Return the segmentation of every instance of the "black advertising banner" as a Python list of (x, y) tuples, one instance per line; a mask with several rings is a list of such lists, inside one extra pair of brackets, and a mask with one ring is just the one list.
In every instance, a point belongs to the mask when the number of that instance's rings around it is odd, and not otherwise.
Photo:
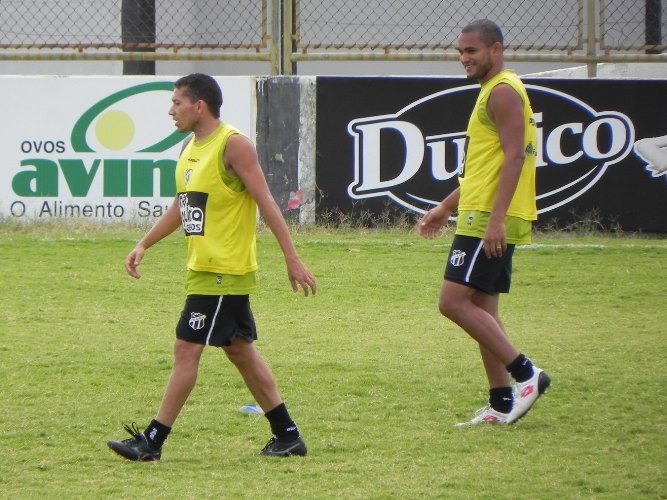
[[(462, 78), (346, 77), (318, 77), (317, 82), (317, 160), (318, 214), (329, 212), (359, 213), (360, 209), (379, 214), (389, 206), (422, 214), (457, 186), (457, 173), (464, 159), (465, 133), (469, 116), (479, 92), (479, 85)], [(534, 79), (524, 79), (538, 127), (537, 187), (538, 225), (555, 223), (561, 226), (592, 216), (610, 228), (618, 227), (627, 231), (667, 233), (667, 80)]]

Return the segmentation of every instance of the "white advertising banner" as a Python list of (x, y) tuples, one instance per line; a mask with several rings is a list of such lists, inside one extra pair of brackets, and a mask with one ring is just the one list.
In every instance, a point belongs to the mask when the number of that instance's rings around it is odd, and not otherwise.
[[(3, 160), (0, 166), (0, 217), (16, 220), (36, 220), (84, 218), (102, 221), (133, 221), (158, 217), (165, 211), (175, 195), (174, 169), (185, 135), (178, 132), (169, 113), (175, 78), (163, 77), (30, 77), (0, 77), (0, 85), (6, 98), (4, 108), (5, 124), (0, 139)], [(217, 79), (223, 91), (222, 120), (232, 124), (254, 141), (255, 125), (254, 77), (222, 77)]]

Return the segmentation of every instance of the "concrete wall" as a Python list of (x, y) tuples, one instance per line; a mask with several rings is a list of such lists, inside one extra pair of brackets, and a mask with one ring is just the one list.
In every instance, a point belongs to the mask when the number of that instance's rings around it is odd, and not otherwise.
[(268, 77), (257, 79), (256, 88), (257, 108), (256, 139), (260, 161), (273, 195), (288, 219), (303, 223), (312, 223), (315, 219), (315, 173), (316, 89), (315, 78), (299, 77)]

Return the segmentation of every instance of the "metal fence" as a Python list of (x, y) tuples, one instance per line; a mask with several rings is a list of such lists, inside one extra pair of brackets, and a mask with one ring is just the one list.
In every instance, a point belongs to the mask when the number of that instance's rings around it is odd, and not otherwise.
[(298, 0), (296, 4), (296, 43), (298, 51), (341, 49), (352, 49), (391, 51), (412, 51), (446, 49), (454, 48), (461, 28), (473, 19), (488, 17), (494, 20), (503, 27), (509, 48), (531, 50), (577, 50), (582, 43), (583, 13), (582, 0), (566, 0), (545, 4), (541, 2), (505, 2), (504, 6), (498, 2), (476, 1), (466, 5), (462, 2), (441, 2), (429, 0), (414, 0), (410, 2), (388, 2), (380, 0), (361, 2), (350, 0), (334, 0), (324, 3), (314, 1)]
[[(266, 48), (268, 34), (267, 25), (267, 1), (239, 0), (232, 3), (213, 1), (153, 0), (91, 1), (53, 0), (37, 2), (9, 0), (0, 3), (0, 49), (124, 49), (147, 48), (176, 50), (192, 48), (201, 49), (225, 49), (234, 50), (245, 48), (260, 50)], [(128, 40), (128, 34), (133, 38)]]
[(470, 0), (459, 2), (442, 2), (438, 0), (369, 0), (362, 2), (355, 0), (242, 0), (223, 2), (216, 0), (51, 0), (45, 1), (3, 0), (0, 9), (0, 60), (119, 60), (142, 61), (169, 60), (270, 61), (272, 74), (297, 74), (299, 61), (354, 60), (457, 60), (456, 39), (462, 26), (477, 18), (492, 18), (504, 29), (508, 60), (586, 63), (645, 61), (667, 62), (667, 0), (559, 0), (528, 2), (524, 0)]

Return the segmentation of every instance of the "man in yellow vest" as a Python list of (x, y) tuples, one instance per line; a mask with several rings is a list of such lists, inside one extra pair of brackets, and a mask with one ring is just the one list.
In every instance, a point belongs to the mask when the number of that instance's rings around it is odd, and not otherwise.
[(459, 174), (459, 186), (439, 204), (425, 214), (420, 223), (420, 235), (431, 239), (438, 234), (453, 213), (457, 211), (456, 231), (447, 263), (439, 300), (440, 312), (459, 326), (478, 343), (490, 389), (488, 405), (478, 410), (471, 420), (457, 425), (461, 427), (485, 423), (512, 424), (524, 416), (550, 384), (550, 377), (516, 349), (509, 340), (499, 316), (499, 294), (509, 292), (514, 245), (531, 243), (532, 221), (537, 219), (535, 187), (536, 149), (536, 125), (525, 88), (515, 72), (504, 69), (502, 32), (494, 22), (479, 19), (465, 27), (458, 38), (458, 50), (468, 78), (477, 80), (482, 86), (467, 128), (464, 163)]
[(220, 347), (239, 371), (246, 385), (269, 421), (273, 436), (261, 453), (268, 456), (306, 455), (307, 448), (280, 395), (272, 372), (253, 344), (257, 337), (254, 320), (249, 303), (249, 294), (255, 291), (255, 273), (257, 269), (255, 233), (258, 207), (278, 242), (284, 255), (289, 279), (294, 292), (301, 288), (306, 295), (316, 293), (316, 280), (299, 258), (283, 216), (268, 188), (254, 145), (236, 129), (220, 120), (222, 93), (216, 81), (208, 75), (192, 74), (178, 80), (175, 84), (170, 113), (179, 131), (193, 133), (192, 138), (181, 153), (176, 169), (177, 194), (170, 207), (127, 256), (124, 267), (132, 277), (139, 278), (138, 268), (148, 248), (180, 228), (184, 229), (187, 245), (186, 302), (177, 326), (172, 372), (156, 417), (142, 433), (136, 425), (124, 427), (133, 437), (120, 441), (108, 441), (108, 447), (128, 460), (151, 461), (160, 460), (162, 446), (196, 382), (200, 357), (205, 346)]

